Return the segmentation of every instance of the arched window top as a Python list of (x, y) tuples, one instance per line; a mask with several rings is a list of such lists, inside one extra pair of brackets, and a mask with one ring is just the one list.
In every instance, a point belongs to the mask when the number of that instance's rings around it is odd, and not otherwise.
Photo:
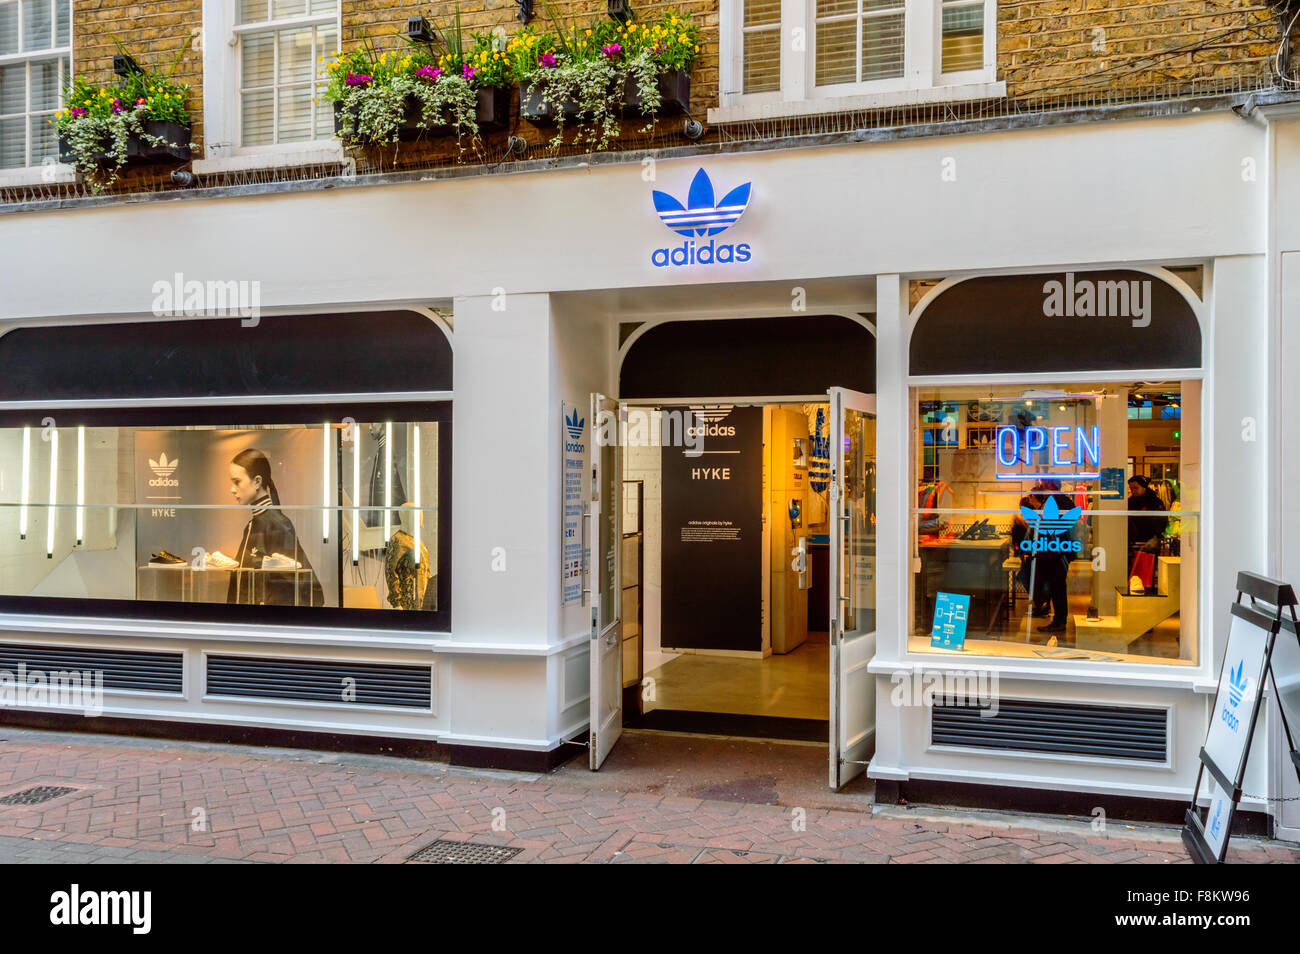
[(1149, 274), (1132, 270), (1102, 270), (1028, 275), (978, 277), (958, 282), (939, 294), (922, 312), (912, 333), (910, 345), (910, 374), (916, 375), (992, 374), (1201, 368), (1202, 334), (1194, 309), (1174, 286)]

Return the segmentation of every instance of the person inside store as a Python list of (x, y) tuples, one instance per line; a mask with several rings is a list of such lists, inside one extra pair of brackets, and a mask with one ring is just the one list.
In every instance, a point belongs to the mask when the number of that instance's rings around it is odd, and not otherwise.
[(231, 493), (240, 505), (252, 507), (253, 514), (244, 529), (235, 559), (239, 567), (231, 574), (226, 603), (323, 606), (323, 590), (300, 544), (292, 521), (279, 509), (280, 501), (267, 456), (258, 448), (247, 448), (233, 458), (230, 465)]
[(1033, 586), (1032, 600), (1033, 604), (1032, 615), (1039, 618), (1044, 617), (1050, 612), (1050, 593), (1042, 576), (1034, 572), (1034, 554), (1020, 547), (1023, 540), (1031, 537), (1031, 532), (1028, 524), (1022, 515), (1022, 508), (1033, 510), (1041, 509), (1037, 497), (1027, 495), (1020, 498), (1015, 515), (1012, 520), (1010, 532), (1012, 555), (1020, 559), (1020, 566), (1016, 574), (1016, 581), (1028, 595)]
[[(1144, 475), (1134, 474), (1128, 481), (1129, 495), (1126, 509), (1131, 512), (1128, 521), (1128, 537), (1130, 561), (1130, 579), (1137, 576), (1145, 589), (1150, 589), (1154, 582), (1155, 557), (1160, 551), (1161, 540), (1168, 525), (1167, 509), (1156, 492), (1151, 488), (1150, 481)], [(1133, 511), (1150, 511), (1153, 515), (1149, 516)]]
[[(1039, 627), (1038, 631), (1047, 634), (1060, 634), (1065, 632), (1068, 608), (1068, 590), (1067, 585), (1069, 564), (1072, 558), (1070, 551), (1057, 551), (1039, 550), (1034, 553), (1034, 573), (1036, 580), (1041, 580), (1051, 605), (1052, 615), (1050, 621)], [(1061, 513), (1071, 510), (1074, 506), (1074, 501), (1061, 491), (1060, 481), (1052, 479), (1047, 479), (1036, 482), (1031, 496), (1035, 499), (1035, 509), (1042, 510), (1049, 499), (1054, 500)]]

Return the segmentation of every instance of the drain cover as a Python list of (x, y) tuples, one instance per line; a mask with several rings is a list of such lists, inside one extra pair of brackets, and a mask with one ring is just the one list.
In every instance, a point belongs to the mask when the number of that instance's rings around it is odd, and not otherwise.
[(480, 844), (477, 843), (440, 839), (423, 847), (408, 857), (409, 861), (439, 864), (499, 864), (506, 863), (521, 852), (522, 848)]
[(55, 786), (38, 786), (19, 791), (0, 798), (0, 805), (11, 806), (28, 806), (40, 804), (76, 791), (76, 788)]

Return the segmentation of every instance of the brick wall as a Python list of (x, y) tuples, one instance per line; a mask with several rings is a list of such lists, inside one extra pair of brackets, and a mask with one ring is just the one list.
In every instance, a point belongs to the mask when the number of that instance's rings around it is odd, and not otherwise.
[[(1006, 80), (1010, 96), (1104, 88), (1123, 90), (1263, 74), (1279, 34), (1279, 16), (1260, 0), (1000, 0), (997, 12), (998, 78)], [(74, 0), (73, 68), (95, 81), (110, 81), (115, 35), (143, 65), (168, 70), (187, 40), (200, 30), (202, 0)], [(413, 0), (342, 0), (343, 44), (349, 48), (366, 36), (377, 42), (398, 42), (408, 16), (422, 14), (437, 22), (449, 22), (457, 9), (454, 3)], [(701, 120), (718, 98), (719, 0), (635, 0), (634, 8), (646, 20), (670, 7), (691, 12), (702, 29), (701, 53), (692, 73), (691, 113)], [(369, 150), (363, 157), (362, 169), (397, 167), (471, 159), (492, 161), (503, 155), (503, 135), (486, 144), (484, 153), (458, 155), (455, 141), (406, 144), (395, 150)], [(520, 28), (515, 0), (462, 0), (460, 7), (464, 33), (501, 26), (511, 33)], [(175, 76), (192, 87), (189, 106), (194, 125), (194, 143), (203, 144), (202, 53), (194, 43), (181, 56)], [(680, 118), (662, 121), (650, 136), (636, 132), (643, 122), (628, 121), (617, 148), (640, 148), (684, 144)], [(605, 14), (605, 0), (554, 0), (555, 13), (582, 21)], [(518, 121), (512, 132), (539, 146), (549, 140), (553, 132)], [(536, 0), (534, 25), (544, 30), (551, 26), (542, 0)], [(165, 173), (134, 172), (119, 188), (142, 184), (140, 179)]]
[(1001, 0), (998, 5), (998, 73), (1012, 96), (1045, 90), (1106, 85), (1121, 89), (1263, 73), (1280, 35), (1277, 15), (1262, 0), (1179, 0), (1170, 3), (1147, 0)]
[(118, 38), (143, 68), (167, 72), (193, 33), (194, 39), (176, 66), (174, 79), (191, 85), (188, 104), (194, 126), (194, 141), (201, 145), (203, 108), (202, 73), (202, 52), (195, 48), (202, 21), (202, 0), (74, 0), (72, 25), (73, 69), (77, 74), (88, 76), (92, 81), (106, 83), (113, 81), (112, 58), (118, 50), (113, 38)]

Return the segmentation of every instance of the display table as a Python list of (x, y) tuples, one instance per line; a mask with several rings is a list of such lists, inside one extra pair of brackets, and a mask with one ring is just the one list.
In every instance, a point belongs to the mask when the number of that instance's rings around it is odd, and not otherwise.
[(243, 568), (223, 569), (213, 567), (195, 568), (189, 564), (146, 564), (137, 568), (137, 599), (153, 601), (227, 603), (232, 576), (238, 576), (236, 587), (241, 605), (266, 603), (267, 583), (292, 580), (293, 606), (311, 606), (313, 570), (309, 568), (266, 569), (258, 568)]
[(1002, 564), (1009, 544), (1005, 538), (987, 540), (963, 540), (955, 538), (922, 538), (918, 545), (921, 565), (917, 590), (922, 599), (921, 610), (928, 621), (933, 615), (937, 593), (941, 591), (969, 595), (971, 599), (968, 621), (969, 628), (983, 627), (989, 633), (997, 623), (1007, 596), (1006, 571)]

